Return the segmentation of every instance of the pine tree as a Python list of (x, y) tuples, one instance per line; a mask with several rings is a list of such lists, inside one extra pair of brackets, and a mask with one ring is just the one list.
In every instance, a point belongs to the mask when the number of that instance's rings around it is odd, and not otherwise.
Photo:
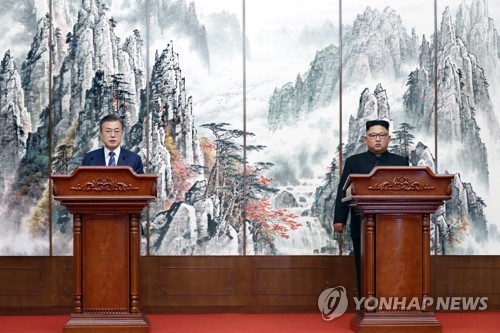
[[(296, 228), (301, 225), (293, 220), (298, 217), (285, 211), (272, 208), (265, 195), (275, 193), (279, 190), (270, 186), (271, 180), (261, 175), (263, 171), (269, 169), (274, 164), (266, 162), (258, 162), (251, 165), (246, 163), (243, 158), (244, 146), (236, 142), (246, 136), (255, 136), (251, 133), (227, 128), (228, 123), (208, 123), (200, 126), (211, 131), (215, 138), (213, 143), (215, 152), (212, 166), (209, 172), (205, 197), (216, 196), (220, 210), (219, 224), (219, 235), (224, 234), (229, 223), (236, 228), (241, 226), (240, 216), (245, 216), (245, 221), (249, 223), (255, 240), (264, 240), (272, 245), (273, 237), (287, 237), (287, 230)], [(245, 145), (247, 152), (262, 150), (266, 147), (262, 145)]]

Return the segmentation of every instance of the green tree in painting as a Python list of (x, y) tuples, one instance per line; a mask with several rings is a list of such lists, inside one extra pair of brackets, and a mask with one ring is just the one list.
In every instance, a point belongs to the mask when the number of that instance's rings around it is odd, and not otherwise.
[(113, 108), (118, 115), (123, 119), (128, 127), (130, 124), (130, 120), (129, 122), (131, 108), (133, 107), (134, 102), (133, 95), (130, 91), (129, 84), (124, 78), (123, 74), (118, 73), (111, 75), (112, 80), (111, 82), (113, 101)]
[(391, 152), (393, 152), (403, 156), (408, 156), (410, 152), (410, 148), (414, 143), (415, 136), (410, 132), (416, 128), (407, 123), (400, 123), (399, 130), (393, 131), (393, 137), (391, 141), (392, 143), (390, 148)]
[(56, 149), (56, 150), (53, 162), (53, 173), (62, 174), (67, 174), (68, 172), (69, 165), (72, 159), (73, 145), (61, 144)]

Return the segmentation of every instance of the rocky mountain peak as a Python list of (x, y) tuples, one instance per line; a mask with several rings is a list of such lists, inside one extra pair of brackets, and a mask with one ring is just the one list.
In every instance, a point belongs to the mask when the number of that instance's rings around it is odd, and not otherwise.
[(18, 72), (13, 58), (8, 50), (5, 54), (0, 64), (0, 96), (2, 96), (2, 103), (0, 103), (0, 144), (2, 148), (0, 151), (0, 159), (2, 167), (0, 169), (0, 204), (3, 204), (3, 199), (8, 197), (8, 193), (16, 175), (12, 170), (16, 170), (23, 156), (25, 155), (28, 136), (31, 129), (31, 119), (24, 102), (24, 92), (22, 86), (21, 78)]
[[(347, 29), (344, 38), (343, 75), (351, 79), (343, 84), (345, 90), (350, 88), (350, 82), (363, 82), (372, 79), (402, 79), (407, 73), (403, 72), (404, 65), (414, 64), (417, 58), (417, 42), (415, 33), (408, 34), (399, 15), (392, 8), (388, 7), (381, 12), (368, 6), (363, 13), (357, 16), (351, 29)], [(315, 109), (329, 105), (333, 101), (338, 82), (338, 66), (339, 56), (337, 47), (331, 45), (317, 52), (305, 75), (297, 75), (294, 82), (289, 82), (275, 90), (269, 101), (268, 116), (268, 125), (271, 130), (276, 130), (285, 126), (292, 126), (301, 120), (301, 117), (310, 113)]]
[(440, 45), (445, 45), (454, 44), (456, 43), (456, 39), (455, 28), (453, 24), (452, 19), (450, 12), (448, 5), (442, 15), (439, 38), (440, 36)]

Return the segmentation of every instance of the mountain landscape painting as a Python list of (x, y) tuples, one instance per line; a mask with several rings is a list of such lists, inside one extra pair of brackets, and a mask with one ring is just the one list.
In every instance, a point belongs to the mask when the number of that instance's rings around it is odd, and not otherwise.
[(500, 237), (495, 205), (500, 189), (495, 182), (500, 169), (498, 144), (500, 87), (499, 39), (496, 26), (500, 24), (500, 6), (484, 0), (445, 0), (436, 2), (428, 0), (414, 4), (399, 1), (261, 0), (62, 0), (28, 1), (1, 0), (3, 34), (0, 38), (0, 138), (3, 148), (0, 152), (0, 255), (72, 255), (72, 216), (52, 198), (50, 174), (71, 174), (81, 163), (84, 153), (99, 147), (99, 119), (114, 112), (125, 122), (126, 130), (123, 146), (141, 155), (147, 173), (158, 174), (158, 197), (142, 215), (142, 251), (144, 255), (335, 255), (352, 253), (350, 238), (333, 233), (333, 209), (342, 163), (347, 157), (366, 150), (363, 141), (366, 120), (385, 119), (391, 123), (391, 151), (408, 157), (412, 166), (428, 166), (433, 172), (454, 174), (452, 198), (431, 215), (431, 252), (436, 255), (466, 255), (497, 254)]

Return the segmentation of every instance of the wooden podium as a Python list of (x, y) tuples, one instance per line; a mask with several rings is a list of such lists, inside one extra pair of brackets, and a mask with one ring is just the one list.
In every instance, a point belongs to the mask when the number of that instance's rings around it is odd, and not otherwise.
[(61, 202), (73, 216), (74, 292), (74, 310), (69, 321), (64, 327), (64, 332), (93, 333), (109, 332), (132, 333), (149, 333), (149, 320), (141, 313), (140, 300), (140, 247), (141, 213), (144, 207), (156, 198), (156, 175), (148, 174), (136, 175), (130, 167), (79, 167), (70, 175), (52, 175), (54, 199)]
[(441, 332), (441, 325), (432, 312), (424, 306), (430, 297), (430, 216), (446, 200), (450, 199), (452, 191), (451, 181), (455, 175), (436, 175), (427, 167), (377, 167), (369, 174), (351, 174), (343, 189), (343, 200), (363, 215), (361, 229), (361, 295), (370, 300), (365, 307), (358, 312), (351, 322), (351, 329), (357, 332)]

